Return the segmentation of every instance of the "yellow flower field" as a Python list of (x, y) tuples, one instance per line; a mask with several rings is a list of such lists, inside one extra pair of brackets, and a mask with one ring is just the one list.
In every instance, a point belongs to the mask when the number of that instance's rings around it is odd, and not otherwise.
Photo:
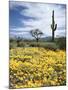
[(29, 47), (27, 48), (19, 48), (11, 49), (10, 52), (10, 63), (9, 61), (10, 65), (9, 63), (10, 72), (9, 70), (10, 76), (9, 74), (10, 84), (10, 88), (19, 88), (34, 87), (52, 86), (65, 85), (66, 83), (66, 55), (65, 51), (59, 50), (55, 51), (49, 50), (44, 49), (44, 48), (33, 47)]

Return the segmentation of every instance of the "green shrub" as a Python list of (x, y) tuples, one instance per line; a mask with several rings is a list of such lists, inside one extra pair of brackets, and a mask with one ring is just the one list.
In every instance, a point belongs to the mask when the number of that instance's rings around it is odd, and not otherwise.
[(46, 43), (44, 47), (45, 49), (54, 50), (54, 51), (58, 49), (58, 46), (54, 43), (47, 43), (47, 45)]
[(58, 45), (60, 49), (66, 49), (66, 37), (61, 37), (56, 40), (56, 44)]
[(49, 42), (51, 43), (45, 42), (39, 42), (37, 43), (33, 42), (35, 43), (30, 43), (30, 46), (33, 47), (42, 47), (46, 49), (55, 50), (59, 49), (58, 48), (58, 45), (56, 45), (56, 43)]
[(17, 42), (17, 47), (25, 47), (26, 44), (22, 41), (18, 43)]
[(36, 43), (32, 43), (32, 42), (28, 45), (32, 47), (37, 47), (39, 45)]
[(9, 49), (17, 47), (17, 43), (16, 42), (12, 42), (13, 43), (10, 43), (9, 47), (11, 48)]

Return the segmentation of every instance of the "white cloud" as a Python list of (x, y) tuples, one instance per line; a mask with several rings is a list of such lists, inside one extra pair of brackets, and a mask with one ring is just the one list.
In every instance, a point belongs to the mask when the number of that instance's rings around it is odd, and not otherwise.
[[(55, 12), (55, 24), (56, 22), (58, 27), (63, 27), (63, 25), (65, 29), (65, 9), (61, 7), (64, 5), (47, 4), (45, 4), (41, 3), (43, 4), (39, 3), (32, 3), (18, 2), (14, 2), (16, 3), (12, 2), (10, 5), (11, 8), (13, 8), (17, 5), (23, 6), (27, 6), (29, 8), (24, 10), (23, 12), (23, 9), (20, 13), (21, 15), (25, 14), (23, 15), (39, 18), (36, 20), (31, 20), (25, 21), (21, 20), (22, 23), (23, 21), (25, 25), (29, 25), (33, 26), (33, 28), (31, 27), (24, 28), (21, 30), (26, 30), (24, 31), (33, 29), (38, 28), (46, 34), (49, 35), (51, 35), (51, 27), (50, 27), (52, 22), (51, 18), (52, 20), (52, 10), (56, 11)], [(58, 31), (57, 29), (56, 34), (58, 34), (62, 31)], [(18, 28), (19, 31), (21, 28)]]

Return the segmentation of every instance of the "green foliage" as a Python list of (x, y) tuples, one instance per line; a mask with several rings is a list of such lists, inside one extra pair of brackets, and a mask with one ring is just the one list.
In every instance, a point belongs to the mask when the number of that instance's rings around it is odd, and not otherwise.
[(58, 45), (57, 45), (54, 43), (48, 43), (50, 44), (46, 44), (44, 48), (46, 49), (53, 50), (54, 50), (54, 51), (58, 49)]
[(41, 47), (42, 47), (46, 49), (55, 50), (59, 49), (58, 48), (58, 45), (56, 45), (56, 43), (49, 42), (51, 43), (45, 42), (40, 42), (36, 43), (34, 42), (29, 44), (31, 45), (29, 46), (34, 47), (38, 47), (36, 46)]
[(59, 47), (59, 49), (66, 49), (66, 37), (61, 37), (57, 39), (56, 42), (56, 43)]
[(18, 48), (20, 46), (20, 42), (22, 42), (22, 39), (19, 37), (16, 39), (17, 45)]
[(25, 40), (20, 39), (18, 40), (16, 39), (12, 40), (11, 38), (10, 43), (10, 48), (21, 47), (42, 47), (46, 49), (54, 50), (61, 49), (66, 49), (66, 38), (65, 37), (61, 37), (59, 38), (55, 38), (54, 42), (50, 42), (49, 40), (49, 42), (41, 40), (37, 42), (34, 40)]
[(13, 48), (17, 47), (17, 43), (15, 42), (10, 43), (10, 47), (9, 45), (10, 49)]
[(17, 45), (17, 47), (25, 47), (26, 45), (27, 44), (22, 41), (20, 41)]

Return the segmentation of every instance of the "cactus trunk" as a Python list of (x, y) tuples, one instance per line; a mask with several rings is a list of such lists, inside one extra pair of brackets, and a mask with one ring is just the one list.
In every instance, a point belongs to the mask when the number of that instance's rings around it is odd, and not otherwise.
[(52, 22), (51, 26), (52, 32), (52, 41), (54, 41), (55, 31), (57, 28), (57, 24), (55, 24), (54, 15), (54, 9), (52, 12)]
[(52, 41), (54, 41), (54, 31), (52, 29)]

